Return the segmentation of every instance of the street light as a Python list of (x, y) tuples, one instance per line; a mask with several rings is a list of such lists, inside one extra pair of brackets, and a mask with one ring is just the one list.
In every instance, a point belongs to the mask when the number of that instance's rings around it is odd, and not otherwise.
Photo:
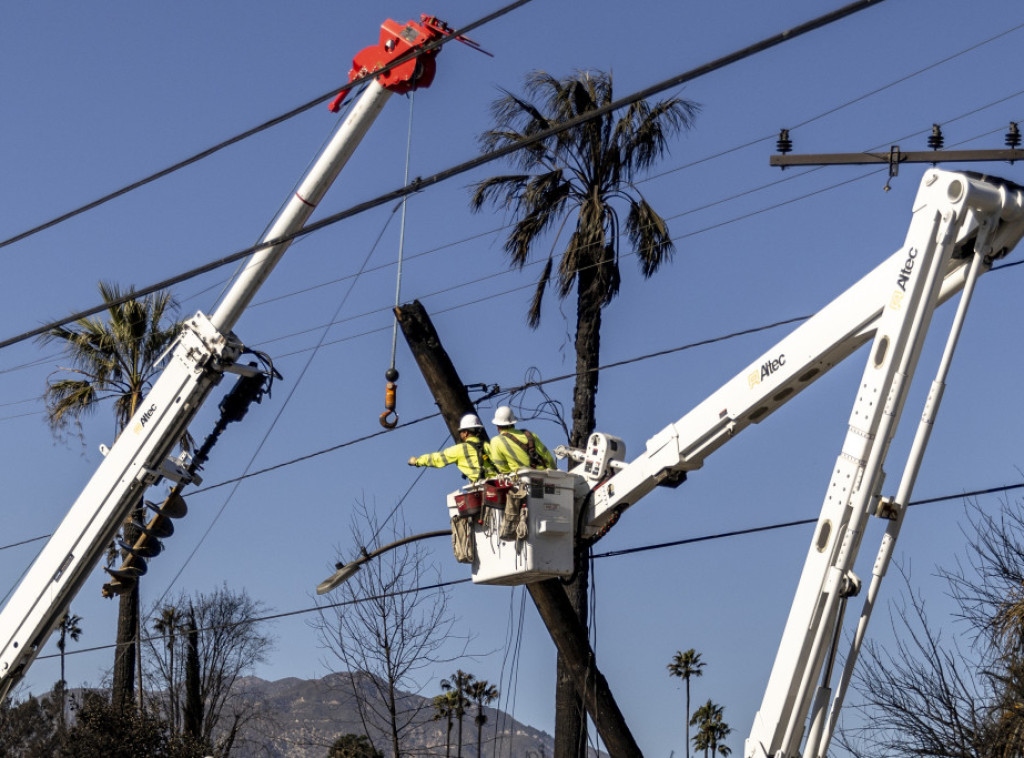
[(360, 556), (348, 563), (337, 562), (335, 573), (317, 585), (316, 591), (318, 595), (322, 595), (336, 588), (346, 581), (358, 571), (364, 563), (397, 547), (419, 540), (430, 538), (451, 535), (450, 530), (446, 529), (408, 536), (381, 547), (369, 553), (364, 546), (360, 548)]

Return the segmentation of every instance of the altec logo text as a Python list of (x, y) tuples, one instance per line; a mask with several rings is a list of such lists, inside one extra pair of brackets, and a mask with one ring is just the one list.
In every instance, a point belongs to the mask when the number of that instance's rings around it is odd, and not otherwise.
[(753, 371), (748, 374), (748, 387), (751, 388), (759, 384), (765, 379), (785, 365), (786, 361), (786, 354), (781, 354), (776, 358), (765, 361), (758, 370)]
[(907, 258), (899, 272), (897, 279), (897, 284), (900, 289), (905, 292), (907, 284), (913, 272), (917, 251), (915, 248), (910, 248), (907, 255)]
[(140, 418), (139, 422), (135, 428), (135, 432), (141, 431), (153, 416), (157, 409), (155, 404), (152, 404), (149, 408), (144, 411)]

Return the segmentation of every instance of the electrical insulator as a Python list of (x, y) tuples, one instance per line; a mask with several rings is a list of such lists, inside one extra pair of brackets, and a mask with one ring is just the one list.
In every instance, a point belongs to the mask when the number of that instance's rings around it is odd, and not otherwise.
[(932, 128), (932, 132), (928, 139), (928, 146), (934, 150), (941, 150), (944, 144), (944, 138), (942, 134), (941, 127), (937, 124), (933, 124)]
[(1010, 122), (1008, 131), (1005, 137), (1005, 145), (1011, 149), (1016, 149), (1021, 143), (1021, 137), (1017, 122)]
[(792, 142), (789, 136), (789, 129), (781, 129), (776, 143), (777, 152), (781, 154), (786, 154), (792, 151)]

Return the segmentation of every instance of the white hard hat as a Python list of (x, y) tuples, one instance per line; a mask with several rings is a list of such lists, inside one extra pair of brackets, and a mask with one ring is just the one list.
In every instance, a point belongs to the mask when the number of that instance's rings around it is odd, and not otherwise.
[(463, 416), (460, 421), (459, 431), (475, 429), (484, 427), (482, 423), (477, 415), (471, 413)]
[(514, 424), (518, 421), (512, 410), (509, 406), (499, 406), (496, 410), (492, 423), (497, 426), (509, 426)]

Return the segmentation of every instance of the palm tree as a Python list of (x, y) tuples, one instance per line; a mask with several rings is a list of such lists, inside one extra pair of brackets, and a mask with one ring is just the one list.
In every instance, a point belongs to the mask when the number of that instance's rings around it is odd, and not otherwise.
[(709, 699), (705, 704), (696, 709), (689, 723), (698, 727), (698, 733), (694, 735), (693, 742), (695, 748), (704, 751), (705, 758), (708, 758), (709, 752), (712, 757), (717, 753), (726, 756), (732, 751), (722, 743), (732, 730), (723, 720), (724, 709)]
[[(180, 331), (181, 321), (165, 322), (177, 305), (169, 292), (157, 292), (138, 299), (122, 300), (125, 294), (117, 285), (101, 282), (99, 289), (107, 310), (104, 318), (87, 317), (50, 329), (39, 338), (43, 344), (60, 343), (71, 365), (59, 369), (60, 376), (48, 380), (45, 395), (48, 423), (55, 432), (64, 432), (73, 424), (80, 427), (81, 419), (107, 400), (113, 401), (116, 434), (126, 426), (158, 372), (157, 361)], [(120, 596), (112, 690), (113, 704), (120, 709), (132, 700), (139, 633), (139, 594), (137, 581)], [(133, 543), (136, 535), (125, 532), (124, 542)]]
[(60, 700), (59, 731), (63, 737), (65, 722), (65, 706), (67, 685), (65, 674), (65, 655), (67, 640), (78, 641), (83, 631), (79, 625), (82, 620), (80, 616), (71, 614), (70, 610), (63, 615), (58, 628), (59, 634), (57, 645), (60, 655)]
[(477, 726), (477, 758), (482, 758), (482, 729), (488, 718), (483, 711), (484, 706), (489, 704), (498, 698), (500, 693), (496, 687), (485, 680), (477, 680), (468, 687), (468, 696), (477, 705), (477, 713), (475, 717), (475, 722)]
[(177, 731), (177, 715), (178, 695), (176, 685), (174, 666), (175, 638), (176, 631), (183, 626), (184, 614), (174, 606), (169, 605), (162, 608), (160, 616), (153, 623), (153, 627), (156, 632), (163, 635), (167, 638), (168, 662), (168, 694), (169, 720), (172, 731)]
[(79, 625), (82, 620), (80, 616), (71, 614), (69, 611), (64, 614), (59, 624), (59, 637), (57, 642), (57, 646), (60, 653), (60, 681), (66, 684), (65, 671), (65, 654), (67, 639), (77, 642), (80, 638), (83, 631)]
[[(625, 236), (645, 278), (654, 275), (675, 251), (665, 222), (637, 189), (634, 180), (667, 152), (669, 138), (692, 125), (699, 106), (675, 96), (652, 104), (641, 100), (628, 106), (617, 119), (611, 111), (585, 121), (576, 121), (613, 102), (612, 76), (608, 73), (579, 71), (561, 80), (541, 71), (527, 74), (524, 98), (507, 91), (491, 106), (496, 126), (480, 137), (484, 150), (524, 146), (509, 155), (517, 173), (495, 176), (475, 184), (470, 206), (476, 211), (489, 204), (506, 210), (515, 221), (504, 246), (513, 267), (523, 269), (534, 250), (557, 228), (552, 250), (567, 222), (573, 228), (558, 263), (558, 295), (564, 300), (575, 288), (576, 310), (575, 344), (576, 373), (570, 446), (581, 449), (594, 429), (602, 311), (620, 291), (620, 236)], [(581, 738), (582, 707), (567, 669), (560, 659), (556, 700), (556, 758), (584, 755), (586, 741)], [(576, 578), (569, 588), (570, 599), (582, 624), (587, 624), (587, 560), (580, 560)], [(534, 293), (527, 319), (532, 328), (540, 324), (542, 299), (555, 265), (550, 252)], [(570, 126), (554, 135), (547, 130), (571, 122)], [(623, 226), (620, 209), (626, 213)]]
[(692, 649), (683, 652), (679, 651), (674, 655), (672, 661), (667, 665), (670, 675), (678, 677), (684, 680), (686, 697), (685, 732), (686, 758), (690, 755), (689, 749), (690, 743), (689, 731), (690, 707), (690, 680), (694, 677), (701, 677), (706, 664), (701, 659), (701, 654)]
[(452, 691), (446, 691), (441, 694), (434, 696), (433, 700), (434, 712), (433, 720), (445, 719), (447, 728), (446, 731), (446, 758), (450, 758), (451, 737), (451, 733), (453, 726), (453, 717), (455, 713), (456, 705), (458, 698), (456, 693)]
[(457, 743), (457, 758), (462, 758), (463, 732), (463, 722), (467, 706), (471, 704), (466, 694), (475, 681), (475, 676), (460, 669), (449, 679), (442, 679), (440, 685), (443, 691), (451, 695), (452, 699), (452, 713), (458, 722)]

